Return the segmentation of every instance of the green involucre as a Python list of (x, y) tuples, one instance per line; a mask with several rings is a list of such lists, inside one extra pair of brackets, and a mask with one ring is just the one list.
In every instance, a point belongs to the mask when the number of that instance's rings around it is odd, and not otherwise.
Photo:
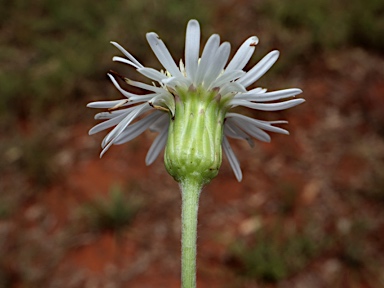
[(167, 143), (164, 157), (166, 166), (168, 173), (174, 177), (176, 181), (183, 182), (187, 179), (194, 179), (203, 185), (211, 181), (218, 173), (222, 160), (222, 151), (221, 147), (223, 134), (223, 127), (225, 115), (227, 111), (227, 106), (228, 100), (221, 97), (217, 90), (206, 91), (203, 87), (196, 88), (190, 87), (188, 90), (184, 89), (178, 89), (173, 92), (175, 99), (175, 115), (171, 118)]

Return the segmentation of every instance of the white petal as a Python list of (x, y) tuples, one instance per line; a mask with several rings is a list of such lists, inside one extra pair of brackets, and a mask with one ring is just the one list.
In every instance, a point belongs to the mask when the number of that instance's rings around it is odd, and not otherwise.
[(94, 117), (95, 120), (101, 120), (114, 118), (120, 116), (122, 114), (124, 114), (128, 112), (126, 111), (132, 109), (135, 107), (131, 107), (120, 110), (116, 110), (107, 112), (103, 112), (97, 113)]
[(136, 81), (131, 80), (127, 78), (125, 78), (125, 82), (130, 85), (136, 87), (150, 91), (152, 91), (156, 93), (161, 93), (165, 91), (165, 89), (161, 87), (157, 87), (152, 85), (150, 85)]
[(181, 77), (172, 77), (165, 79), (161, 82), (164, 84), (166, 84), (166, 86), (172, 87), (174, 90), (176, 87), (177, 86), (185, 86), (187, 89), (192, 84), (191, 80), (189, 78)]
[(220, 38), (218, 34), (213, 34), (207, 41), (202, 54), (201, 59), (198, 65), (195, 82), (196, 86), (200, 85), (204, 79), (207, 69), (209, 69), (210, 65), (211, 65), (214, 58), (219, 47)]
[(124, 117), (127, 116), (124, 114), (122, 114), (118, 116), (98, 124), (91, 128), (88, 133), (90, 135), (92, 135), (101, 131), (109, 128), (116, 125), (120, 122), (121, 122)]
[(107, 74), (110, 79), (114, 85), (118, 90), (118, 91), (126, 97), (129, 98), (133, 96), (138, 96), (134, 94), (126, 91), (120, 87), (120, 86), (116, 80), (112, 75), (108, 73), (109, 74)]
[[(131, 105), (137, 103), (145, 102), (151, 99), (157, 95), (159, 93), (154, 93), (142, 95), (137, 95), (124, 90), (125, 89), (122, 89), (116, 80), (112, 75), (108, 73), (107, 75), (108, 75), (114, 85), (118, 90), (121, 93), (130, 100), (129, 101), (129, 102)], [(141, 83), (143, 87), (147, 87), (147, 84)], [(162, 93), (163, 89), (157, 87), (161, 91)], [(136, 85), (138, 85), (139, 82), (135, 82)], [(130, 81), (132, 80), (127, 79)]]
[(235, 175), (237, 180), (240, 182), (241, 182), (242, 178), (242, 173), (241, 171), (239, 162), (232, 149), (226, 137), (224, 135), (223, 139), (222, 146), (226, 156)]
[(223, 96), (224, 96), (230, 93), (241, 93), (246, 91), (244, 87), (236, 82), (230, 82), (226, 84), (225, 84), (220, 88), (219, 93)]
[(168, 85), (168, 84), (176, 82), (176, 81), (179, 82), (178, 79), (180, 78), (176, 77), (168, 77), (170, 78), (163, 79), (162, 82), (164, 84)]
[(131, 61), (124, 58), (117, 56), (115, 56), (111, 59), (116, 62), (121, 62), (125, 64), (127, 64), (136, 68), (136, 69), (140, 68), (140, 67), (136, 65), (136, 64)]
[(150, 94), (140, 95), (133, 97), (130, 98), (130, 102), (128, 103), (134, 104), (146, 102), (150, 101), (152, 99), (158, 95), (157, 93), (152, 93)]
[(238, 70), (242, 70), (248, 62), (254, 53), (255, 47), (258, 43), (259, 39), (255, 36), (251, 36), (253, 37), (248, 38), (240, 47), (228, 65), (226, 69), (226, 71)]
[(303, 99), (294, 99), (278, 103), (266, 103), (268, 104), (255, 103), (244, 100), (240, 100), (234, 99), (230, 102), (230, 105), (237, 106), (241, 106), (259, 110), (264, 111), (277, 111), (287, 109), (298, 105), (306, 101)]
[(166, 144), (168, 135), (168, 125), (166, 125), (162, 130), (158, 136), (156, 138), (152, 144), (146, 156), (145, 162), (147, 166), (152, 164), (155, 161), (159, 154), (164, 148)]
[(161, 116), (162, 112), (160, 111), (154, 111), (154, 112), (142, 119), (129, 126), (114, 140), (114, 144), (118, 145), (120, 144), (127, 143), (141, 134), (146, 130)]
[(154, 80), (158, 82), (160, 82), (163, 80), (168, 78), (166, 75), (152, 68), (142, 67), (144, 68), (137, 69), (138, 72), (150, 79)]
[(196, 75), (198, 63), (200, 44), (200, 27), (198, 21), (194, 20), (190, 20), (187, 27), (185, 45), (185, 67), (188, 78), (189, 76), (193, 82)]
[(287, 135), (290, 133), (286, 130), (278, 127), (272, 126), (273, 122), (262, 121), (248, 117), (244, 115), (236, 113), (227, 113), (226, 118), (233, 118), (237, 119), (238, 123), (242, 123), (238, 126), (244, 127), (242, 126), (246, 126), (253, 125), (261, 129), (277, 133), (285, 134)]
[(214, 81), (212, 83), (209, 88), (221, 87), (222, 85), (235, 80), (239, 78), (245, 74), (245, 72), (241, 70), (227, 71), (227, 70), (222, 74)]
[(180, 71), (168, 50), (162, 40), (160, 39), (159, 38), (157, 34), (153, 32), (149, 33), (147, 33), (147, 40), (154, 53), (158, 59), (159, 61), (168, 72), (173, 76), (182, 76), (181, 72)]
[[(121, 100), (103, 101), (92, 102), (87, 104), (87, 107), (92, 108), (111, 108), (124, 102), (125, 101), (127, 101), (127, 99), (123, 99)], [(125, 106), (126, 105), (122, 105), (121, 107)]]
[(264, 142), (270, 142), (271, 140), (270, 136), (264, 131), (254, 125), (249, 123), (245, 121), (241, 121), (241, 119), (233, 118), (233, 121), (238, 127), (251, 136)]
[(214, 58), (214, 60), (208, 68), (203, 81), (205, 87), (208, 88), (214, 80), (216, 80), (220, 73), (222, 73), (225, 65), (227, 63), (230, 52), (230, 43), (228, 42), (223, 42), (219, 47)]
[(232, 122), (230, 118), (225, 120), (224, 132), (226, 136), (230, 137), (235, 139), (246, 140), (250, 146), (250, 147), (254, 147), (254, 142), (252, 138), (247, 134), (239, 128), (233, 123)]
[(102, 141), (102, 147), (103, 149), (100, 155), (101, 158), (106, 151), (107, 151), (117, 138), (134, 119), (142, 113), (152, 108), (147, 104), (141, 104), (143, 105), (136, 106), (134, 110), (121, 121)]
[(139, 67), (143, 67), (143, 65), (138, 61), (128, 52), (120, 45), (118, 43), (111, 41), (110, 43), (120, 50), (125, 56), (133, 62), (135, 66)]
[[(245, 95), (252, 94), (259, 94), (257, 95), (265, 93), (268, 90), (263, 88), (258, 87), (253, 89), (240, 94), (240, 93), (234, 96), (234, 98), (238, 99), (242, 99), (244, 100), (243, 98), (246, 98)], [(243, 96), (244, 94), (244, 97)]]
[(259, 122), (271, 124), (273, 125), (274, 124), (288, 124), (288, 121), (284, 120), (280, 120), (270, 121), (256, 120)]
[(156, 132), (160, 132), (165, 128), (163, 127), (168, 127), (170, 119), (169, 120), (169, 115), (165, 114), (164, 114), (160, 117), (159, 117), (155, 123), (149, 127), (150, 130)]
[(260, 93), (264, 93), (268, 90), (267, 89), (259, 87), (255, 88), (251, 90), (247, 91), (249, 92), (258, 93), (262, 94)]
[(303, 92), (301, 91), (303, 90), (296, 88), (290, 88), (292, 89), (287, 89), (276, 91), (264, 93), (257, 92), (255, 93), (250, 91), (246, 93), (241, 94), (236, 97), (238, 99), (260, 102), (273, 101), (284, 99), (286, 98), (295, 96)]
[(276, 51), (276, 50), (269, 53), (262, 59), (250, 70), (242, 77), (238, 80), (236, 81), (246, 87), (247, 87), (252, 84), (266, 73), (270, 68), (277, 60), (279, 56), (279, 51)]
[(166, 91), (163, 92), (165, 93), (160, 94), (155, 97), (151, 99), (150, 104), (156, 106), (160, 106), (167, 109), (171, 112), (172, 116), (174, 116), (175, 112), (175, 103), (174, 96), (170, 93)]

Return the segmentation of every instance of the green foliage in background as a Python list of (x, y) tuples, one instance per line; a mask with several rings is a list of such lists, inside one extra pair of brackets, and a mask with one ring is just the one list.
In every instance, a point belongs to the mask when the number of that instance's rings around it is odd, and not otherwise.
[(90, 228), (94, 230), (106, 230), (119, 231), (129, 226), (134, 217), (142, 205), (141, 201), (130, 194), (127, 197), (120, 187), (116, 186), (111, 188), (107, 197), (99, 197), (87, 204), (82, 209), (82, 213), (85, 217)]
[(384, 47), (384, 39), (383, 35), (384, 27), (384, 2), (380, 0), (372, 0), (368, 1), (360, 0), (341, 1), (323, 0), (310, 1), (302, 0), (283, 1), (275, 0), (263, 2), (260, 12), (267, 16), (268, 22), (275, 30), (280, 32), (275, 36), (286, 45), (287, 48), (292, 50), (291, 53), (304, 54), (314, 49), (334, 49), (354, 45), (358, 45), (370, 49), (381, 51)]
[(239, 273), (245, 277), (255, 279), (266, 282), (277, 282), (288, 277), (304, 268), (324, 247), (320, 247), (320, 245), (308, 231), (301, 232), (299, 231), (293, 231), (293, 233), (288, 233), (278, 224), (273, 227), (263, 227), (255, 233), (255, 239), (251, 242), (254, 244), (247, 244), (240, 241), (236, 243), (233, 249), (235, 256), (240, 263), (240, 267)]
[(82, 90), (88, 81), (92, 81), (95, 86), (109, 69), (113, 53), (120, 53), (109, 44), (110, 40), (118, 41), (143, 61), (149, 51), (149, 47), (143, 48), (146, 43), (145, 32), (161, 29), (164, 35), (181, 49), (185, 27), (188, 19), (200, 15), (203, 21), (207, 14), (207, 7), (198, 1), (183, 2), (174, 0), (158, 1), (143, 1), (139, 0), (121, 1), (114, 0), (106, 2), (82, 0), (71, 0), (65, 1), (43, 0), (36, 1), (20, 0), (11, 1), (0, 0), (0, 48), (0, 115), (15, 115), (27, 118), (38, 115), (47, 109), (80, 99), (87, 93)]
[(41, 112), (41, 108), (46, 108), (47, 104), (60, 103), (72, 94), (83, 77), (92, 75), (92, 70), (100, 68), (95, 64), (103, 48), (104, 34), (105, 29), (103, 16), (113, 12), (113, 0), (111, 6), (104, 7), (98, 1), (89, 6), (89, 1), (82, 0), (65, 2), (47, 0), (39, 1), (5, 1), (0, 5), (7, 8), (2, 10), (0, 19), (2, 26), (7, 28), (1, 32), (0, 43), (3, 49), (0, 61), (1, 68), (0, 77), (0, 84), (2, 91), (0, 106), (0, 112), (11, 109), (28, 114), (32, 111)]

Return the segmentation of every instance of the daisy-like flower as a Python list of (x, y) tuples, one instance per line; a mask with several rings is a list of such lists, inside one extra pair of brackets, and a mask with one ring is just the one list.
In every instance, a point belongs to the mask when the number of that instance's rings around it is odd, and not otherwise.
[[(93, 108), (104, 108), (108, 111), (96, 114), (95, 119), (107, 120), (91, 128), (90, 135), (115, 126), (103, 139), (101, 156), (114, 144), (121, 144), (130, 141), (148, 129), (159, 132), (148, 152), (145, 161), (147, 165), (151, 165), (165, 147), (165, 163), (169, 173), (177, 180), (181, 182), (185, 173), (203, 175), (205, 183), (212, 179), (217, 173), (221, 163), (221, 154), (223, 149), (238, 181), (243, 180), (239, 162), (229, 144), (228, 138), (244, 139), (253, 147), (253, 138), (266, 142), (271, 139), (266, 131), (289, 135), (288, 131), (274, 125), (288, 123), (284, 121), (267, 121), (259, 120), (231, 111), (235, 106), (265, 111), (276, 111), (290, 108), (304, 102), (304, 99), (293, 98), (302, 92), (298, 87), (270, 92), (263, 88), (246, 89), (267, 72), (280, 56), (278, 50), (269, 53), (247, 72), (243, 70), (253, 54), (258, 41), (256, 36), (249, 37), (239, 48), (232, 59), (228, 62), (230, 51), (230, 44), (226, 42), (220, 44), (220, 37), (216, 34), (211, 36), (204, 47), (200, 58), (200, 26), (196, 20), (190, 20), (187, 27), (185, 45), (185, 65), (182, 61), (177, 65), (162, 40), (153, 32), (146, 35), (149, 44), (165, 71), (159, 71), (144, 66), (119, 44), (112, 42), (115, 47), (119, 49), (126, 58), (115, 56), (113, 60), (132, 66), (141, 74), (150, 79), (152, 85), (134, 81), (115, 73), (107, 74), (114, 85), (124, 97), (122, 100), (91, 102), (87, 106)], [(123, 89), (115, 78), (122, 78), (127, 84), (147, 90), (147, 94), (137, 95)]]

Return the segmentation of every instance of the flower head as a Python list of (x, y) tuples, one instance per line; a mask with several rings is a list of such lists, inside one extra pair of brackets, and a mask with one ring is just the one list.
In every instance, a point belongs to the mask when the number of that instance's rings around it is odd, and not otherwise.
[[(246, 89), (267, 72), (279, 57), (279, 51), (273, 51), (269, 53), (247, 72), (243, 70), (253, 54), (258, 41), (256, 36), (249, 37), (239, 48), (228, 64), (230, 46), (229, 42), (220, 43), (220, 35), (214, 34), (209, 38), (200, 57), (200, 26), (196, 20), (190, 20), (187, 27), (185, 45), (185, 65), (181, 60), (178, 67), (163, 42), (153, 31), (147, 34), (148, 43), (161, 64), (165, 68), (165, 72), (145, 67), (119, 44), (111, 42), (124, 54), (125, 58), (115, 56), (113, 60), (127, 64), (135, 68), (138, 72), (151, 80), (153, 85), (137, 82), (114, 73), (107, 74), (114, 85), (125, 98), (121, 100), (91, 102), (87, 106), (93, 108), (105, 108), (109, 111), (96, 114), (95, 119), (107, 120), (91, 128), (89, 135), (116, 126), (103, 138), (101, 156), (114, 144), (121, 144), (130, 141), (148, 129), (157, 131), (159, 134), (149, 149), (145, 160), (147, 165), (152, 164), (166, 145), (165, 159), (168, 172), (178, 180), (179, 171), (193, 162), (192, 168), (187, 173), (200, 173), (200, 169), (214, 171), (207, 178), (207, 182), (216, 175), (221, 163), (221, 146), (226, 155), (238, 181), (243, 178), (239, 163), (228, 142), (228, 138), (244, 139), (253, 147), (253, 138), (267, 142), (271, 141), (267, 131), (289, 135), (288, 131), (274, 125), (288, 123), (284, 121), (262, 121), (229, 110), (238, 106), (265, 111), (276, 111), (290, 108), (305, 101), (294, 97), (302, 92), (300, 89), (294, 88), (269, 92), (263, 88)], [(141, 96), (123, 90), (115, 78), (121, 78), (129, 85), (141, 88), (149, 92)], [(184, 154), (179, 160), (173, 158), (175, 153)], [(211, 158), (206, 164), (202, 164), (205, 158)]]

